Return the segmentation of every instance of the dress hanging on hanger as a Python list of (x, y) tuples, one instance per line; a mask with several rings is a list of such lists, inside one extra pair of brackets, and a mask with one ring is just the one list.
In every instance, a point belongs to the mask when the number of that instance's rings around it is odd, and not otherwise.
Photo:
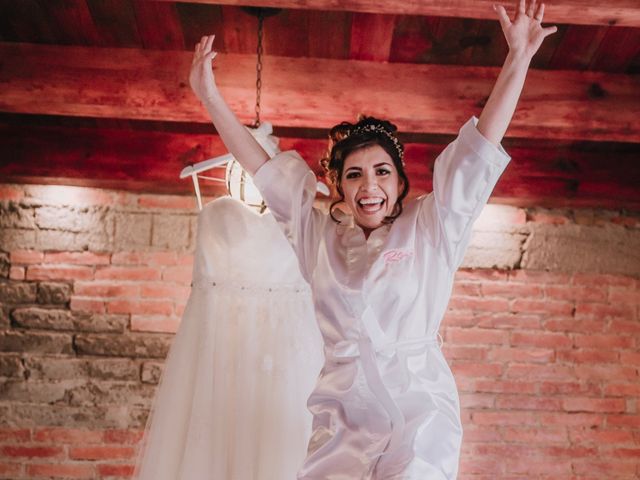
[(311, 416), (306, 407), (306, 400), (313, 388), (322, 362), (321, 340), (315, 321), (309, 286), (301, 276), (295, 255), (269, 211), (262, 213), (235, 198), (221, 197), (205, 205), (199, 213), (192, 288), (180, 326), (171, 346), (147, 423), (133, 478), (140, 480), (285, 480), (294, 478), (304, 459), (311, 428)]

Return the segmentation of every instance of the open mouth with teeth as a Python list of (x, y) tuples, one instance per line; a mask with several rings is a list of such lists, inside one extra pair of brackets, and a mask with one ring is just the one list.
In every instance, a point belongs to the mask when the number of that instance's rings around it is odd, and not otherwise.
[(382, 209), (386, 201), (382, 198), (371, 198), (360, 198), (357, 202), (359, 209), (368, 214), (376, 213)]

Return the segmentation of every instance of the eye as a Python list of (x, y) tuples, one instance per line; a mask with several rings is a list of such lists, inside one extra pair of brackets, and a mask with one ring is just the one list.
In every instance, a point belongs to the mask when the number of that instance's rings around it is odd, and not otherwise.
[(385, 168), (378, 168), (376, 172), (377, 175), (381, 175), (382, 176), (387, 175), (391, 173), (391, 171)]
[(349, 179), (356, 178), (361, 175), (360, 174), (360, 173), (356, 171), (349, 171), (345, 176), (346, 179)]

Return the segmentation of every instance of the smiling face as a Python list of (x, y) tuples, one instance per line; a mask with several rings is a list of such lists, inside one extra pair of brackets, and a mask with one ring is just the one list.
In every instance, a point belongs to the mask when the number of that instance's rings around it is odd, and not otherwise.
[(391, 157), (380, 145), (375, 144), (357, 150), (348, 155), (345, 161), (340, 183), (344, 196), (344, 200), (354, 217), (355, 222), (364, 229), (366, 233), (382, 225), (385, 217), (392, 215), (403, 183)]

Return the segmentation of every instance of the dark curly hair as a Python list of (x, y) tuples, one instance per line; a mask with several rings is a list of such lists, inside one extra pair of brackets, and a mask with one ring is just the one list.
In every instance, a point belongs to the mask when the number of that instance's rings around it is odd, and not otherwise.
[(340, 198), (332, 203), (329, 210), (330, 216), (337, 223), (341, 222), (334, 217), (333, 211), (335, 206), (344, 201), (344, 194), (341, 187), (342, 176), (345, 160), (352, 152), (374, 145), (379, 145), (390, 156), (403, 183), (403, 188), (399, 195), (391, 215), (384, 218), (383, 223), (392, 223), (403, 211), (402, 201), (406, 198), (409, 191), (409, 181), (404, 169), (403, 157), (404, 147), (395, 135), (397, 127), (389, 121), (378, 119), (374, 117), (359, 115), (357, 123), (353, 124), (346, 121), (332, 127), (329, 133), (329, 144), (326, 155), (319, 161), (325, 173), (325, 178), (334, 186)]

